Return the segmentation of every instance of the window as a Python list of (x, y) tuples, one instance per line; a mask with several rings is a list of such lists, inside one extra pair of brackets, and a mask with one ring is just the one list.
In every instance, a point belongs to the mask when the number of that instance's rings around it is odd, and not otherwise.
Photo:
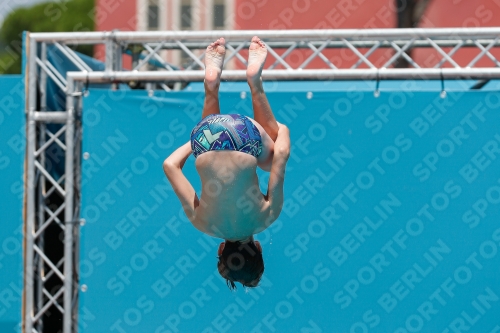
[(159, 9), (158, 0), (150, 0), (148, 1), (147, 22), (148, 26), (148, 30), (158, 30), (159, 26)]
[(189, 0), (182, 0), (180, 13), (181, 15), (181, 30), (190, 30), (192, 26), (192, 10), (191, 1)]
[(225, 6), (222, 1), (216, 1), (214, 5), (213, 12), (213, 28), (217, 30), (218, 29), (224, 29), (225, 25), (224, 23), (225, 19)]

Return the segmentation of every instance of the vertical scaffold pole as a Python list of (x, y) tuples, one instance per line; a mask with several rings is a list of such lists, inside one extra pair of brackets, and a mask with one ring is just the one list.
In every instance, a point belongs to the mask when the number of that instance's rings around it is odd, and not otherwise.
[(65, 173), (65, 219), (64, 256), (64, 306), (63, 329), (63, 333), (72, 333), (72, 319), (73, 311), (72, 307), (73, 285), (73, 236), (74, 218), (73, 214), (74, 198), (74, 132), (75, 121), (74, 87), (75, 87), (73, 79), (68, 78), (67, 85), (66, 110), (67, 108), (66, 138)]
[(113, 71), (114, 67), (115, 47), (113, 38), (114, 34), (114, 32), (109, 32), (105, 42), (105, 71), (109, 72)]
[(37, 85), (36, 60), (37, 54), (37, 45), (35, 40), (31, 38), (27, 32), (25, 41), (27, 50), (28, 62), (27, 103), (26, 107), (27, 115), (27, 123), (26, 170), (26, 182), (25, 186), (26, 200), (25, 250), (25, 265), (24, 272), (25, 294), (24, 312), (25, 316), (25, 332), (31, 333), (33, 328), (34, 294), (34, 276), (33, 272), (34, 252), (35, 205), (35, 194), (36, 190), (35, 177), (35, 169), (36, 131), (36, 125), (34, 115), (36, 107)]
[[(41, 228), (45, 220), (45, 210), (46, 200), (45, 196), (46, 192), (44, 175), (40, 173), (38, 183), (37, 197), (38, 214), (37, 216), (36, 231)], [(38, 260), (36, 271), (36, 295), (35, 299), (36, 303), (36, 309), (43, 309), (43, 294), (44, 282), (43, 278), (45, 275), (43, 260)], [(40, 111), (47, 111), (47, 74), (44, 70), (40, 71), (38, 88), (40, 93)], [(42, 122), (38, 124), (38, 147), (42, 147), (45, 142), (46, 132), (45, 134), (46, 124)], [(47, 47), (46, 43), (41, 43), (40, 48), (40, 55), (41, 61), (45, 64), (47, 60)], [(45, 244), (44, 239), (45, 235), (45, 231), (39, 235), (38, 240), (34, 240), (34, 244), (38, 244), (39, 249), (44, 249)], [(37, 331), (42, 332), (44, 326), (43, 320), (38, 320), (36, 327)], [(42, 166), (46, 167), (45, 151), (40, 154), (40, 162)]]

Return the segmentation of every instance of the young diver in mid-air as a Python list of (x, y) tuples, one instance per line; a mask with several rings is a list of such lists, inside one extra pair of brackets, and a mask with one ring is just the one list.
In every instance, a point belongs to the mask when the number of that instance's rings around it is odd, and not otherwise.
[[(225, 39), (220, 38), (207, 47), (205, 58), (205, 100), (201, 120), (191, 132), (191, 140), (172, 153), (164, 162), (163, 167), (166, 175), (179, 199), (188, 218), (197, 229), (211, 236), (224, 239), (218, 250), (218, 271), (225, 279), (230, 289), (236, 289), (235, 282), (240, 282), (243, 286), (252, 287), (257, 286), (264, 270), (261, 246), (258, 241), (254, 241), (253, 235), (262, 231), (271, 225), (277, 218), (281, 211), (283, 203), (283, 188), (285, 168), (290, 152), (289, 129), (276, 121), (263, 89), (261, 74), (267, 54), (267, 47), (256, 35), (250, 43), (247, 71), (247, 81), (250, 87), (254, 114), (254, 119), (238, 114), (220, 114), (218, 93), (225, 52)], [(202, 182), (201, 198), (198, 197), (193, 187), (182, 172), (182, 168), (192, 152), (196, 159), (195, 165)], [(270, 173), (267, 195), (263, 195), (260, 191), (256, 170), (257, 166)]]

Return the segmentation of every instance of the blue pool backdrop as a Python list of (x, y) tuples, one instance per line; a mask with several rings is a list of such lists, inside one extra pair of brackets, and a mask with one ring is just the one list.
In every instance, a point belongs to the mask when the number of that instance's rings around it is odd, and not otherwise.
[[(287, 92), (274, 90), (271, 82), (267, 87), (269, 101), (278, 121), (290, 127), (292, 147), (286, 173), (284, 207), (279, 219), (256, 237), (262, 244), (266, 269), (259, 287), (231, 292), (216, 271), (216, 249), (221, 240), (203, 235), (189, 223), (162, 170), (162, 161), (178, 147), (189, 140), (190, 131), (200, 118), (204, 95), (200, 89), (178, 92), (117, 91), (93, 89), (84, 97), (83, 123), (81, 216), (85, 221), (81, 228), (79, 316), (79, 332), (152, 332), (156, 333), (199, 332), (302, 332), (360, 333), (373, 332), (499, 332), (500, 292), (499, 255), (500, 237), (500, 93), (494, 90), (484, 91), (449, 90), (443, 98), (438, 88), (428, 92), (420, 86), (408, 85), (385, 90), (377, 98), (372, 90), (359, 88), (365, 83), (346, 84), (341, 92), (329, 86), (304, 82)], [(252, 115), (250, 94), (244, 89), (227, 89), (221, 92), (221, 112)], [(184, 168), (185, 174), (200, 194), (200, 181), (191, 155)], [(269, 174), (259, 170), (261, 190), (265, 193)], [(242, 192), (241, 209), (248, 209), (253, 203)]]
[(24, 81), (21, 75), (0, 77), (0, 207), (2, 213), (0, 237), (0, 332), (20, 332), (23, 280), (23, 249), (22, 242), (23, 228), (22, 212), (23, 198), (23, 168), (25, 149), (25, 124), (24, 101)]

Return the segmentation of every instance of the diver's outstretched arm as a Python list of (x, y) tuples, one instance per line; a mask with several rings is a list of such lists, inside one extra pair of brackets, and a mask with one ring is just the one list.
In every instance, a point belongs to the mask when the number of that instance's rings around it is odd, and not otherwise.
[(192, 185), (182, 172), (182, 169), (187, 159), (192, 152), (190, 142), (188, 142), (180, 147), (169, 156), (163, 163), (163, 169), (174, 191), (178, 197), (187, 216), (192, 221), (194, 218), (196, 209), (199, 205), (199, 199)]
[(279, 215), (283, 206), (284, 196), (283, 191), (285, 170), (287, 161), (288, 161), (290, 154), (290, 142), (289, 129), (284, 125), (278, 123), (279, 130), (274, 147), (274, 153), (268, 186), (268, 191), (266, 197), (265, 197), (269, 204), (269, 216), (273, 222)]

